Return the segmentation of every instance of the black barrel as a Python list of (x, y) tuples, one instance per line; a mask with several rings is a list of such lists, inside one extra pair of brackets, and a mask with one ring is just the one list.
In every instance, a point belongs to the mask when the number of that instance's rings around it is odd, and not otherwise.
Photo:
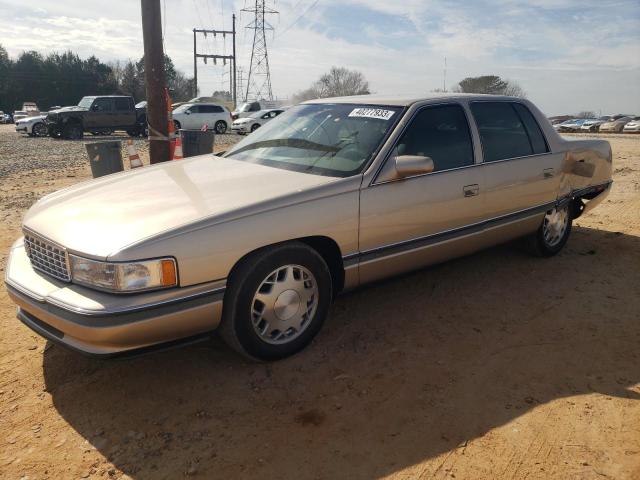
[(86, 143), (85, 145), (89, 158), (93, 178), (100, 177), (106, 175), (123, 171), (122, 150), (121, 141), (100, 141), (102, 142)]
[(214, 137), (214, 132), (210, 130), (205, 131), (197, 130), (187, 130), (181, 129), (180, 132), (184, 158), (200, 155), (209, 154), (213, 153)]

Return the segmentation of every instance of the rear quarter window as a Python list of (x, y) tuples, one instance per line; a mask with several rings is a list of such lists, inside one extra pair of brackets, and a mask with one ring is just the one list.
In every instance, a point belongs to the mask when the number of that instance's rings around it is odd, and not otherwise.
[(549, 151), (546, 141), (539, 125), (529, 109), (525, 106), (518, 103), (514, 103), (513, 106), (518, 114), (524, 125), (529, 137), (534, 154), (541, 154)]
[(127, 111), (131, 109), (130, 107), (130, 103), (129, 99), (125, 98), (115, 98), (115, 109), (119, 111)]
[(489, 162), (532, 155), (534, 151), (523, 122), (510, 102), (472, 102), (471, 107), (481, 138), (484, 161)]

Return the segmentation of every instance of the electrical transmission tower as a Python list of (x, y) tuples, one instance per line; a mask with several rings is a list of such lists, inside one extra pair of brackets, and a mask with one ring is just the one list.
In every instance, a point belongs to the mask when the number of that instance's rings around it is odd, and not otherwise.
[(255, 7), (241, 10), (254, 14), (254, 20), (246, 27), (255, 31), (254, 35), (250, 66), (247, 79), (245, 101), (251, 98), (273, 100), (266, 39), (265, 31), (274, 29), (269, 23), (265, 21), (265, 15), (270, 14), (277, 14), (278, 12), (270, 8), (265, 5), (265, 0), (255, 0)]

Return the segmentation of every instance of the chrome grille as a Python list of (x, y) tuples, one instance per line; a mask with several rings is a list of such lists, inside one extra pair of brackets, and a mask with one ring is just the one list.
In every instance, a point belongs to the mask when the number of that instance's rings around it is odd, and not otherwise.
[(67, 282), (71, 280), (69, 270), (67, 252), (62, 248), (48, 241), (38, 237), (25, 231), (24, 242), (27, 254), (34, 268), (60, 280)]

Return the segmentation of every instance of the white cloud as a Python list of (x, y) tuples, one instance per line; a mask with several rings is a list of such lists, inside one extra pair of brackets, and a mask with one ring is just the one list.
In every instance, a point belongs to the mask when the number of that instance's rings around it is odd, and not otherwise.
[[(268, 40), (274, 92), (282, 98), (306, 87), (333, 64), (364, 71), (374, 91), (384, 93), (421, 93), (442, 86), (443, 57), (447, 56), (449, 86), (465, 76), (493, 73), (519, 81), (532, 99), (549, 113), (600, 108), (608, 112), (625, 110), (640, 111), (640, 5), (636, 0), (614, 1), (533, 0), (526, 3), (514, 0), (486, 0), (455, 7), (449, 2), (430, 0), (407, 0), (400, 3), (383, 0), (284, 0), (276, 3), (280, 14), (269, 19), (277, 31)], [(139, 2), (128, 0), (112, 0), (108, 3), (77, 0), (58, 0), (54, 3), (31, 0), (0, 0), (0, 41), (14, 57), (24, 50), (33, 49), (43, 52), (72, 50), (84, 57), (94, 54), (104, 61), (139, 57), (143, 54)], [(169, 0), (167, 4), (165, 40), (166, 49), (178, 68), (192, 75), (192, 29), (196, 27), (221, 28), (220, 3), (201, 0)], [(378, 14), (395, 16), (411, 23), (412, 29), (389, 29), (373, 23), (340, 36), (328, 21), (330, 12), (347, 18), (363, 8)], [(224, 0), (224, 27), (230, 28), (230, 15), (234, 10), (238, 16), (239, 64), (247, 70), (253, 33), (243, 27), (251, 21), (250, 14), (240, 12), (246, 1)], [(199, 63), (199, 78), (203, 93), (226, 87), (230, 77), (221, 75), (225, 69)], [(226, 45), (229, 52), (231, 41), (199, 38), (199, 48), (212, 53)]]

